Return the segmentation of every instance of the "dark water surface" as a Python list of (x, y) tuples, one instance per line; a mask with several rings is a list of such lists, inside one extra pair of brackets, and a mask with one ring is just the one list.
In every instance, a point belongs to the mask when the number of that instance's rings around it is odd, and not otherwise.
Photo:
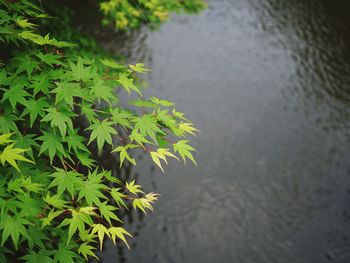
[(137, 235), (131, 240), (132, 251), (116, 249), (108, 244), (102, 262), (109, 262), (240, 263), (324, 263), (329, 262), (350, 263), (350, 28), (350, 0), (209, 0), (209, 9), (197, 16), (176, 16), (156, 32), (146, 30), (118, 36), (100, 28), (93, 29), (109, 52), (126, 55), (130, 61), (144, 61), (152, 70), (149, 76), (150, 89), (145, 93), (176, 101), (178, 110), (186, 112), (202, 132), (192, 142), (198, 150), (198, 167), (171, 162), (164, 177), (160, 171), (152, 169), (151, 160), (144, 158), (133, 172), (139, 174), (139, 182), (149, 190), (162, 194), (154, 212), (142, 218), (135, 214), (126, 219), (127, 227)]

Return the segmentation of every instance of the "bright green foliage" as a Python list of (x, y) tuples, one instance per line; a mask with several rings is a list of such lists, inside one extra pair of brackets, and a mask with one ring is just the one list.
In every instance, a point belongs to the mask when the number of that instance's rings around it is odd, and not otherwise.
[(125, 228), (119, 227), (110, 227), (108, 231), (114, 244), (116, 244), (115, 240), (118, 238), (122, 240), (127, 246), (129, 248), (130, 248), (126, 240), (125, 235), (131, 237), (133, 236), (124, 229)]
[[(51, 1), (20, 0), (16, 1), (0, 0), (0, 173), (0, 262), (9, 262), (14, 257), (23, 262), (57, 263), (84, 262), (96, 256), (95, 251), (103, 248), (104, 239), (111, 239), (113, 243), (122, 242), (128, 247), (127, 239), (132, 236), (123, 226), (123, 221), (119, 218), (121, 210), (129, 209), (144, 212), (151, 210), (159, 195), (146, 192), (134, 180), (123, 182), (95, 160), (97, 153), (111, 154), (121, 166), (127, 162), (136, 166), (135, 152), (142, 152), (162, 170), (165, 163), (171, 158), (195, 161), (193, 155), (194, 150), (187, 139), (187, 135), (194, 135), (197, 131), (183, 113), (177, 112), (172, 102), (154, 97), (148, 99), (143, 97), (139, 75), (149, 71), (144, 64), (123, 65), (100, 50), (94, 41), (82, 36), (71, 28), (64, 16), (55, 19), (43, 11)], [(110, 0), (100, 2), (100, 7), (107, 16), (105, 21), (116, 21), (119, 28), (131, 28), (143, 23), (157, 24), (166, 19), (170, 11), (197, 11), (204, 6), (202, 0), (167, 1), (149, 0), (126, 1)], [(119, 93), (131, 96), (130, 107), (124, 106), (127, 102), (119, 103)]]
[(186, 140), (181, 140), (174, 144), (173, 145), (174, 150), (175, 154), (177, 151), (181, 157), (184, 161), (186, 164), (186, 158), (190, 159), (195, 165), (196, 163), (196, 162), (191, 152), (195, 151), (195, 149), (187, 143), (190, 141)]
[(121, 28), (121, 29), (138, 27), (141, 23), (145, 23), (150, 26), (153, 27), (165, 21), (169, 18), (170, 12), (177, 12), (196, 13), (205, 8), (206, 4), (204, 0), (186, 0), (182, 1), (176, 0), (134, 0), (102, 0), (100, 4), (100, 8), (107, 17), (102, 21), (107, 24), (114, 22), (117, 28)]
[(88, 144), (96, 140), (99, 151), (101, 151), (105, 143), (112, 145), (112, 135), (118, 134), (117, 133), (117, 131), (113, 128), (114, 122), (110, 122), (105, 119), (106, 120), (100, 121), (98, 121), (90, 126), (87, 130), (92, 130)]
[(160, 160), (163, 160), (166, 164), (167, 162), (166, 157), (172, 157), (176, 159), (178, 159), (175, 155), (170, 152), (169, 149), (160, 148), (156, 151), (154, 151), (150, 152), (151, 156), (152, 159), (157, 166), (164, 172), (164, 170), (161, 164)]
[[(34, 162), (23, 156), (24, 152), (28, 150), (24, 149), (18, 148), (14, 148), (15, 143), (8, 145), (0, 152), (0, 161), (3, 166), (7, 163), (14, 167), (19, 172), (19, 168), (17, 164), (17, 161), (22, 161), (30, 163)], [(0, 145), (7, 144), (8, 142), (12, 142), (13, 141), (9, 139), (11, 135), (12, 134), (5, 134), (1, 136), (0, 137)]]

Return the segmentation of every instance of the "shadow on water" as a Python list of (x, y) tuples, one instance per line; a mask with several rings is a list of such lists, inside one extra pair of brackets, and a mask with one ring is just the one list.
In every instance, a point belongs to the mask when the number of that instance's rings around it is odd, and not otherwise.
[(148, 92), (175, 101), (180, 110), (187, 112), (202, 132), (194, 142), (199, 153), (198, 160), (199, 166), (182, 168), (180, 164), (170, 163), (166, 177), (151, 167), (150, 160), (139, 155), (140, 165), (132, 170), (119, 170), (115, 161), (104, 156), (99, 160), (119, 177), (130, 178), (137, 177), (146, 190), (159, 192), (163, 195), (156, 207), (156, 213), (144, 218), (138, 214), (122, 214), (127, 229), (134, 233), (131, 253), (124, 248), (115, 249), (109, 242), (103, 254), (103, 262), (157, 262), (192, 263), (196, 262), (283, 263), (348, 263), (350, 259), (350, 32), (350, 1), (312, 0), (307, 1), (277, 0), (209, 0), (209, 9), (199, 16), (187, 17), (177, 16), (154, 33), (144, 29), (127, 33), (116, 32), (111, 28), (104, 28), (81, 9), (81, 30), (94, 36), (112, 54), (124, 56), (129, 62), (144, 61), (153, 69), (149, 79), (152, 89)]

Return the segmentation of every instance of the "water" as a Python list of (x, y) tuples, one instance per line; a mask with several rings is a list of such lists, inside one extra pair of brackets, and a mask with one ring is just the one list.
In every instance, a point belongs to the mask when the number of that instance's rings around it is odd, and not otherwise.
[(176, 101), (178, 110), (186, 112), (202, 132), (192, 141), (198, 151), (198, 167), (183, 166), (175, 161), (170, 163), (165, 175), (153, 168), (150, 159), (141, 157), (140, 166), (132, 171), (146, 189), (162, 194), (153, 214), (142, 217), (135, 214), (125, 218), (128, 227), (136, 236), (131, 240), (132, 250), (116, 249), (109, 243), (103, 255), (103, 262), (231, 263), (324, 263), (329, 262), (350, 263), (350, 30), (349, 1), (313, 0), (209, 0), (209, 9), (197, 16), (176, 16), (157, 31), (151, 32), (146, 29), (127, 34), (114, 34), (97, 26), (88, 27), (110, 52), (126, 56), (129, 61), (144, 61), (152, 70), (148, 77), (151, 88), (145, 93)]

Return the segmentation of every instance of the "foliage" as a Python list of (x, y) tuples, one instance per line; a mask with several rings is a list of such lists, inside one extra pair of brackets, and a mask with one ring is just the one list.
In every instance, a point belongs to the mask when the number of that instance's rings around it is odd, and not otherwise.
[(108, 24), (114, 22), (116, 27), (121, 29), (138, 27), (142, 23), (146, 23), (151, 26), (155, 26), (162, 22), (166, 21), (169, 18), (170, 12), (179, 12), (183, 11), (187, 13), (196, 13), (205, 8), (207, 4), (202, 0), (189, 0), (187, 1), (173, 0), (104, 0), (100, 4), (100, 8), (106, 17), (103, 21), (103, 23)]
[[(135, 151), (142, 151), (164, 171), (161, 162), (166, 162), (169, 157), (179, 159), (176, 154), (184, 160), (189, 159), (195, 163), (193, 156), (194, 149), (188, 144), (187, 135), (194, 135), (197, 131), (183, 113), (176, 111), (173, 103), (154, 97), (147, 99), (142, 96), (142, 90), (137, 75), (149, 71), (142, 63), (126, 66), (107, 56), (97, 48), (93, 41), (74, 33), (64, 18), (59, 21), (44, 12), (40, 1), (23, 0), (19, 1), (0, 0), (0, 57), (3, 61), (0, 67), (0, 231), (1, 240), (0, 261), (15, 257), (27, 262), (82, 262), (94, 257), (97, 248), (102, 249), (104, 239), (109, 238), (115, 243), (119, 241), (128, 245), (127, 237), (131, 237), (117, 213), (122, 209), (153, 210), (152, 204), (159, 198), (156, 193), (145, 193), (135, 181), (123, 182), (103, 167), (97, 165), (93, 153), (96, 148), (99, 153), (108, 151), (115, 155), (121, 166), (127, 162), (136, 166)], [(163, 16), (158, 13), (185, 8), (189, 10), (195, 9), (195, 1), (173, 1), (163, 2), (144, 0), (138, 2), (151, 20), (156, 16), (160, 22)], [(136, 26), (142, 21), (131, 8), (131, 1), (105, 1), (100, 5), (107, 15), (124, 13), (129, 22), (122, 24), (117, 16), (117, 27)], [(132, 97), (126, 109), (119, 102), (119, 93), (126, 93)], [(58, 36), (67, 35), (67, 40), (52, 36), (56, 31)]]

